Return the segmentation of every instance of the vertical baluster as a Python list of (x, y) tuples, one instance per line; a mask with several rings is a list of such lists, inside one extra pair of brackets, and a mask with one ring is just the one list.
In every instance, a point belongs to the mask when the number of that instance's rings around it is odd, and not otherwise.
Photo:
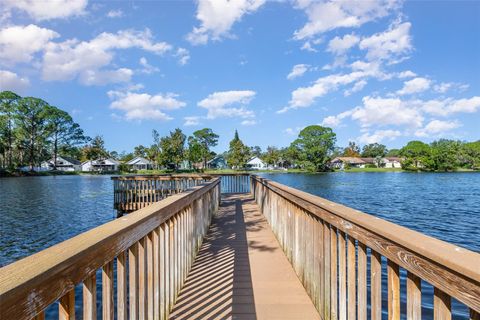
[(175, 258), (176, 254), (175, 250), (175, 246), (174, 217), (169, 220), (169, 260), (169, 294), (169, 310), (171, 310), (175, 296)]
[(152, 232), (153, 256), (153, 301), (154, 299), (153, 307), (153, 311), (154, 319), (156, 320), (160, 319), (160, 271), (161, 270), (160, 265), (160, 226)]
[(165, 233), (166, 223), (163, 223), (159, 228), (159, 248), (160, 252), (159, 265), (159, 273), (160, 277), (159, 282), (160, 286), (159, 291), (159, 296), (160, 300), (159, 304), (160, 314), (160, 319), (165, 320), (166, 318), (166, 310), (165, 305), (166, 307), (167, 287), (168, 284), (167, 279), (166, 263), (167, 255), (166, 249)]
[(331, 282), (330, 275), (331, 271), (330, 252), (331, 254), (330, 239), (331, 238), (330, 231), (330, 225), (324, 221), (324, 265), (325, 279), (324, 277), (325, 293), (324, 297), (325, 301), (324, 314), (324, 319), (330, 319), (331, 315), (331, 308), (330, 304), (331, 292), (331, 287), (330, 289)]
[(344, 232), (339, 231), (338, 247), (339, 263), (339, 317), (340, 320), (347, 320), (347, 287), (346, 283), (347, 279), (346, 270), (347, 272), (346, 266), (347, 268), (346, 259), (346, 237)]
[(139, 307), (138, 309), (139, 319), (147, 319), (147, 312), (148, 308), (147, 301), (147, 296), (146, 292), (147, 288), (146, 267), (146, 260), (147, 256), (146, 251), (146, 236), (138, 241), (138, 299)]
[(75, 320), (75, 291), (76, 290), (72, 289), (59, 299), (59, 311), (58, 309), (59, 317), (58, 315), (59, 320)]
[(117, 258), (117, 320), (127, 320), (127, 264), (126, 266), (127, 260), (127, 256), (126, 252), (122, 252)]
[(475, 309), (470, 309), (470, 320), (480, 320), (480, 313), (474, 310)]
[(408, 272), (407, 279), (407, 318), (413, 320), (421, 320), (421, 279), (410, 272)]
[(439, 289), (435, 287), (434, 290), (434, 319), (437, 320), (450, 320), (451, 318), (451, 299), (449, 295)]
[(399, 266), (389, 259), (387, 268), (388, 272), (388, 320), (400, 320), (400, 289), (399, 270)]
[(338, 282), (337, 267), (337, 229), (332, 226), (331, 229), (331, 239), (330, 243), (331, 247), (330, 260), (331, 258), (331, 269), (330, 267), (331, 273), (331, 319), (334, 320), (338, 319), (338, 287), (337, 280)]
[(42, 311), (36, 315), (33, 319), (36, 320), (45, 320), (45, 311)]
[(153, 233), (155, 232), (150, 232), (146, 237), (146, 252), (147, 256), (146, 263), (146, 273), (147, 295), (147, 304), (148, 308), (147, 311), (148, 319), (153, 319), (154, 315), (154, 266), (153, 257), (154, 253), (153, 246)]
[(130, 319), (138, 319), (138, 243), (135, 243), (128, 251), (129, 276), (129, 309)]
[(370, 255), (371, 275), (371, 320), (382, 320), (382, 271), (381, 258), (380, 254), (372, 250)]
[(347, 250), (347, 257), (348, 269), (347, 273), (348, 289), (348, 319), (356, 319), (356, 256), (355, 239), (350, 235), (348, 235)]
[(357, 313), (357, 319), (362, 320), (367, 320), (367, 257), (366, 246), (358, 240), (358, 281), (357, 286), (358, 284), (357, 291), (358, 300)]
[(114, 320), (114, 299), (113, 290), (114, 286), (113, 273), (113, 261), (111, 261), (102, 267), (102, 310), (103, 320)]
[(83, 320), (97, 320), (96, 305), (96, 275), (95, 273), (83, 281)]
[(318, 250), (319, 250), (320, 262), (320, 297), (320, 299), (319, 303), (320, 307), (319, 313), (322, 317), (325, 313), (325, 266), (324, 261), (325, 257), (324, 248), (325, 248), (324, 243), (324, 224), (322, 220), (318, 220), (319, 227), (318, 232), (319, 244), (320, 244)]

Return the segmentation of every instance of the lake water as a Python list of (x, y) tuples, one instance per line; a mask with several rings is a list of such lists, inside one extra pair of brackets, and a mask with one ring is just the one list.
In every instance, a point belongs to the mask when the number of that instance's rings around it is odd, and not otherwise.
[[(354, 208), (480, 253), (480, 173), (411, 173), (399, 172), (377, 173), (348, 173), (339, 172), (320, 174), (261, 174), (263, 176), (276, 181)], [(54, 176), (48, 177), (0, 178), (0, 267), (39, 251), (115, 218), (116, 214), (113, 208), (113, 184), (109, 176)], [(423, 315), (429, 319), (432, 314), (432, 287), (422, 283), (424, 306)], [(462, 307), (453, 313), (454, 318), (467, 318), (467, 311)], [(56, 316), (56, 308), (53, 306), (47, 310), (48, 318)], [(405, 272), (400, 275), (404, 285)], [(402, 311), (406, 303), (402, 298)], [(455, 307), (459, 306), (453, 301)]]

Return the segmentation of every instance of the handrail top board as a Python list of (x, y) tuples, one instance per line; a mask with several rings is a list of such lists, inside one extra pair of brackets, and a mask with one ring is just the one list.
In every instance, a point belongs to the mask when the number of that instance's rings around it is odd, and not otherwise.
[(196, 173), (190, 174), (187, 173), (183, 174), (143, 174), (145, 175), (139, 174), (135, 174), (120, 176), (112, 176), (111, 179), (114, 180), (129, 180), (162, 179), (166, 179), (168, 180), (177, 178), (203, 179), (208, 178), (210, 179), (214, 177), (229, 176), (250, 176), (250, 173), (210, 173), (206, 174), (202, 173)]
[[(310, 212), (309, 208), (302, 204), (302, 200), (339, 217), (362, 227), (380, 236), (396, 243), (404, 247), (444, 266), (460, 274), (468, 277), (480, 283), (480, 254), (424, 234), (346, 206), (339, 204), (309, 193), (254, 175), (252, 175), (252, 178), (278, 194), (278, 190), (282, 192), (281, 196), (291, 201), (297, 205)], [(348, 233), (348, 231), (341, 230)]]
[(33, 317), (32, 311), (39, 306), (46, 307), (93, 273), (99, 268), (117, 256), (161, 224), (214, 188), (220, 183), (220, 179), (217, 178), (148, 206), (123, 217), (99, 226), (39, 252), (8, 265), (0, 268), (0, 318), (6, 315), (14, 304), (27, 299), (35, 299), (23, 306), (26, 311), (20, 318)]

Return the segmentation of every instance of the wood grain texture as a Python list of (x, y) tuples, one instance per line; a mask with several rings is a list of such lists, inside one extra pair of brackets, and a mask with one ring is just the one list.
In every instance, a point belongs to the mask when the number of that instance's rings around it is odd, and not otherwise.
[(399, 266), (390, 260), (388, 260), (387, 268), (388, 286), (388, 320), (400, 320), (400, 285), (399, 270)]
[(421, 320), (421, 279), (410, 272), (408, 272), (407, 277), (407, 318), (414, 320)]
[(83, 320), (97, 320), (96, 289), (96, 275), (95, 273), (83, 281)]
[(127, 320), (128, 316), (127, 311), (127, 294), (128, 296), (127, 287), (127, 252), (122, 252), (117, 258), (117, 320)]
[(349, 233), (347, 243), (347, 286), (348, 298), (347, 302), (348, 306), (348, 319), (356, 319), (356, 253), (355, 240)]
[(338, 251), (339, 269), (338, 273), (339, 291), (339, 299), (338, 303), (339, 311), (339, 320), (347, 320), (347, 274), (346, 251), (346, 237), (345, 232), (339, 231), (338, 244)]
[(445, 293), (440, 290), (441, 289), (434, 288), (434, 319), (437, 320), (450, 320), (451, 318), (451, 298)]
[(138, 245), (136, 242), (128, 251), (128, 257), (129, 275), (128, 279), (129, 283), (129, 311), (130, 319), (137, 319), (138, 315)]
[(372, 250), (370, 257), (371, 275), (370, 277), (371, 281), (371, 320), (382, 320), (382, 265), (381, 258), (380, 254)]
[(75, 292), (74, 290), (70, 290), (67, 294), (60, 298), (59, 303), (59, 320), (75, 320)]
[(357, 294), (358, 298), (357, 309), (357, 320), (367, 320), (367, 253), (366, 246), (359, 242), (358, 245), (358, 261), (357, 274), (358, 272), (357, 279)]
[(103, 266), (102, 271), (102, 320), (114, 320), (114, 282), (113, 261), (112, 261)]

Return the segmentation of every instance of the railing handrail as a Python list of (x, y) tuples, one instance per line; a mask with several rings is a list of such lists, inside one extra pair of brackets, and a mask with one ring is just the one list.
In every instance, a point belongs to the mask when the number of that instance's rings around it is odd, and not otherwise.
[(152, 180), (156, 179), (160, 180), (164, 179), (165, 180), (180, 179), (184, 178), (191, 179), (205, 179), (224, 176), (248, 176), (252, 174), (244, 172), (240, 172), (238, 173), (196, 173), (174, 174), (167, 174), (169, 173), (161, 174), (134, 174), (118, 176), (112, 176), (111, 179), (114, 180)]
[(8, 265), (0, 269), (0, 318), (4, 319), (25, 318), (32, 317), (72, 289), (79, 283), (91, 275), (97, 270), (123, 252), (140, 239), (181, 210), (214, 188), (220, 183), (220, 179), (214, 179), (210, 181), (146, 207), (126, 216), (104, 224), (44, 250)]
[[(406, 249), (403, 253), (383, 251), (382, 253), (389, 259), (394, 259), (402, 267), (414, 273), (419, 272), (410, 263), (416, 263), (408, 260), (414, 256), (395, 256), (409, 252), (438, 266), (439, 270), (450, 270), (449, 274), (443, 274), (441, 280), (431, 276), (427, 279), (420, 277), (436, 286), (441, 288), (455, 298), (476, 309), (480, 308), (480, 296), (474, 297), (480, 289), (480, 254), (451, 244), (385, 220), (311, 194), (281, 184), (267, 179), (252, 175), (253, 179), (270, 190), (312, 214), (336, 227), (347, 234), (356, 233), (355, 225), (368, 231), (372, 237), (361, 236), (359, 232), (355, 235), (357, 239), (364, 238), (364, 243), (377, 249), (383, 246), (376, 239), (384, 239), (388, 242)], [(455, 284), (449, 277), (453, 275), (457, 279), (465, 279), (462, 284)], [(470, 296), (460, 295), (458, 289), (464, 285), (468, 286), (461, 288), (461, 292), (469, 292)], [(469, 291), (472, 287), (475, 291)], [(447, 279), (453, 282), (448, 283)]]

